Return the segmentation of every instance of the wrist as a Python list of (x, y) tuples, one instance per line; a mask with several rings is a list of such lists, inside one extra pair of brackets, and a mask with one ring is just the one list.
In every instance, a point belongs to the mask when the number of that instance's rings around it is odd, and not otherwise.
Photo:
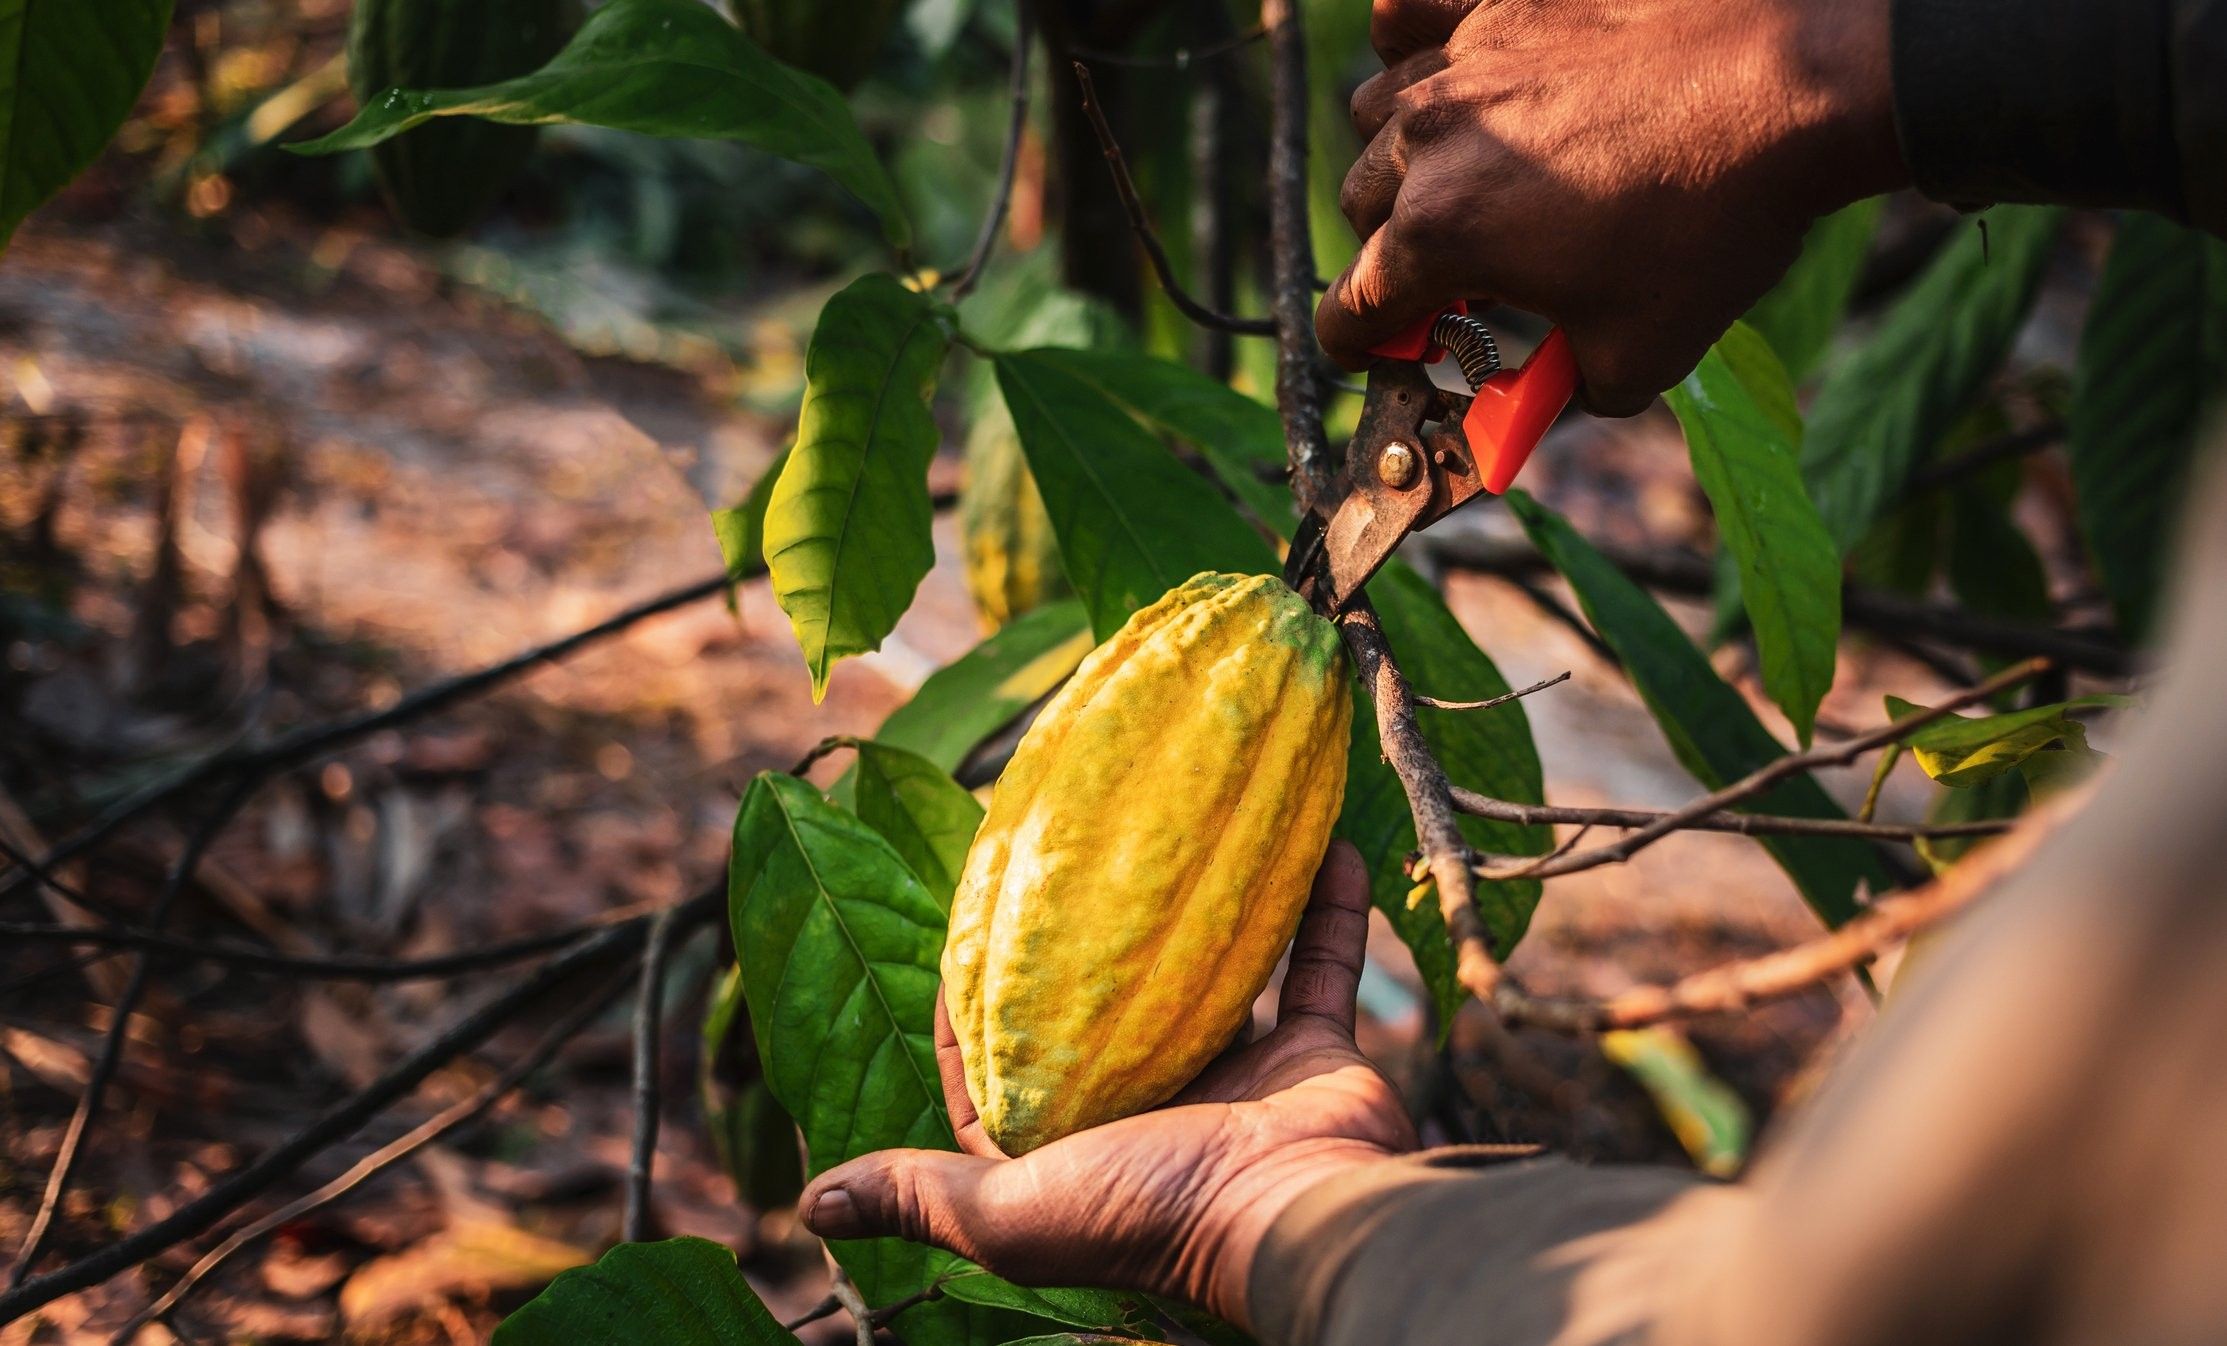
[(1279, 1218), (1307, 1194), (1362, 1170), (1392, 1162), (1397, 1156), (1383, 1148), (1363, 1141), (1327, 1139), (1251, 1166), (1231, 1179), (1215, 1199), (1213, 1212), (1190, 1242), (1199, 1252), (1195, 1258), (1179, 1248), (1178, 1280), (1187, 1296), (1224, 1320), (1249, 1332), (1254, 1330), (1251, 1287), (1253, 1267), (1262, 1245)]
[(1806, 203), (1819, 216), (1858, 200), (1910, 185), (1910, 175), (1897, 134), (1894, 110), (1891, 0), (1797, 0), (1788, 44), (1802, 128), (1792, 146)]

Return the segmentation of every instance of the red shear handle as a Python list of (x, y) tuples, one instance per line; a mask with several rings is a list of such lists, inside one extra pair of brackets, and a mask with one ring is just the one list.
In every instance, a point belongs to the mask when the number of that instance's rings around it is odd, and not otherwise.
[[(1574, 396), (1578, 371), (1562, 329), (1553, 329), (1521, 369), (1495, 373), (1477, 391), (1464, 421), (1464, 432), (1485, 490), (1496, 495), (1506, 492), (1546, 432)], [(1434, 315), (1371, 351), (1380, 358), (1436, 363), (1447, 352), (1430, 337), (1440, 315)], [(1445, 312), (1467, 315), (1467, 302), (1458, 302)]]
[(1559, 327), (1552, 329), (1521, 369), (1496, 373), (1479, 388), (1464, 421), (1464, 431), (1485, 490), (1497, 496), (1506, 492), (1544, 435), (1572, 399), (1577, 385), (1577, 368), (1565, 334)]

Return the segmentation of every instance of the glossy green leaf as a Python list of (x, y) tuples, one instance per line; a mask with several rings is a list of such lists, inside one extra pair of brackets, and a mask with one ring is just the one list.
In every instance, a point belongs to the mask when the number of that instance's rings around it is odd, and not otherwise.
[[(1935, 826), (2015, 818), (2024, 813), (2031, 803), (2031, 794), (2021, 772), (2005, 773), (1971, 788), (1940, 790), (1926, 821)], [(1917, 842), (1914, 848), (1935, 874), (1942, 873), (1987, 839), (1983, 837), (1948, 837)]]
[(742, 1017), (745, 1003), (739, 966), (731, 966), (715, 987), (702, 1025), (698, 1078), (700, 1104), (722, 1168), (729, 1174), (741, 1199), (760, 1211), (778, 1210), (793, 1204), (804, 1183), (795, 1124), (761, 1079), (753, 1078), (732, 1092), (719, 1080), (718, 1065)]
[(493, 1346), (633, 1346), (650, 1341), (660, 1346), (794, 1346), (798, 1339), (780, 1325), (746, 1281), (731, 1250), (702, 1238), (679, 1238), (661, 1242), (620, 1244), (592, 1265), (564, 1272), (531, 1301), (504, 1320), (492, 1336)]
[[(1373, 900), (1408, 946), (1445, 1025), (1467, 996), (1455, 977), (1452, 947), (1435, 901), (1410, 909), (1406, 898), (1414, 883), (1403, 870), (1404, 857), (1418, 845), (1410, 807), (1396, 774), (1382, 758), (1371, 700), (1358, 688), (1348, 782), (1337, 831), (1359, 849), (1371, 875)], [(1510, 690), (1491, 658), (1478, 648), (1435, 590), (1406, 564), (1394, 560), (1371, 582), (1370, 593), (1396, 658), (1418, 691), (1444, 700), (1484, 700)], [(1418, 722), (1453, 782), (1503, 800), (1536, 804), (1544, 798), (1541, 769), (1521, 701), (1485, 711), (1418, 710)], [(1521, 940), (1541, 892), (1538, 880), (1477, 884), (1477, 902), (1497, 951), (1505, 956)], [(1551, 830), (1463, 818), (1463, 834), (1480, 850), (1504, 854), (1538, 854), (1552, 846)]]
[(1818, 220), (1811, 228), (1800, 256), (1779, 283), (1757, 303), (1744, 320), (1768, 341), (1795, 382), (1806, 380), (1827, 353), (1844, 314), (1868, 254), (1884, 199), (1869, 197)]
[[(1032, 1317), (1079, 1328), (1100, 1328), (1155, 1340), (1161, 1335), (1144, 1296), (1113, 1291), (1022, 1287), (988, 1274), (954, 1258), (960, 1270), (941, 1281), (946, 1296), (969, 1303), (1025, 1313)], [(1126, 1334), (1118, 1340), (1131, 1340)]]
[(2170, 563), (2176, 524), (2207, 415), (2227, 398), (2227, 242), (2150, 215), (2135, 214), (2123, 219), (2095, 295), (2080, 349), (2069, 441), (2082, 531), (2123, 629), (2139, 640), (2150, 632)]
[(826, 82), (775, 60), (712, 7), (695, 0), (613, 0), (594, 12), (566, 48), (536, 73), (478, 88), (439, 91), (393, 90), (373, 97), (349, 124), (328, 136), (289, 147), (311, 155), (366, 148), (439, 116), (473, 116), (513, 124), (571, 123), (601, 126), (655, 136), (738, 141), (826, 172), (875, 212), (892, 247), (910, 245), (910, 228), (894, 187), (840, 94)]
[[(1721, 680), (1695, 645), (1653, 597), (1634, 584), (1555, 513), (1516, 490), (1507, 499), (1532, 541), (1571, 585), (1590, 624), (1616, 653), (1683, 766), (1709, 789), (1720, 788), (1786, 754), (1737, 691)], [(1777, 837), (1762, 843), (1794, 881), (1812, 908), (1831, 926), (1854, 916), (1857, 883), (1868, 880), (1874, 893), (1888, 890), (1892, 879), (1867, 845), (1849, 840)], [(1847, 816), (1812, 778), (1801, 777), (1780, 784), (1746, 805), (1753, 812), (1814, 818), (1839, 818)]]
[(1726, 1179), (1736, 1174), (1744, 1162), (1753, 1134), (1753, 1118), (1741, 1096), (1710, 1071), (1686, 1035), (1671, 1026), (1659, 1025), (1641, 1029), (1611, 1031), (1600, 1036), (1602, 1054), (1629, 1073), (1648, 1092), (1662, 1118), (1700, 1171)]
[(1187, 442), (1203, 456), (1218, 479), (1262, 521), (1272, 527), (1288, 529), (1294, 510), (1291, 494), (1281, 475), (1287, 462), (1281, 422), (1275, 410), (1185, 366), (1136, 352), (1112, 350), (1038, 351), (1050, 363), (1088, 384), (1155, 430)]
[(162, 51), (172, 7), (169, 0), (0, 0), (0, 248), (4, 246), (21, 220), (55, 194), (94, 159), (128, 115)]
[(1787, 374), (1760, 333), (1737, 323), (1666, 400), (1684, 428), (1695, 475), (1712, 504), (1721, 544), (1737, 563), (1740, 595), (1757, 645), (1765, 690), (1786, 714), (1806, 747), (1817, 709), (1833, 682), (1840, 626), (1842, 577), (1838, 550), (1808, 496), (1799, 468), (1800, 420)]
[(1189, 470), (1121, 405), (1063, 366), (1061, 352), (1033, 351), (998, 355), (997, 375), (1057, 536), (1068, 577), (1085, 603), (1101, 640), (1120, 628), (1129, 615), (1202, 570), (1272, 574), (1278, 564), (1264, 543), (1213, 486)]
[[(1929, 777), (1952, 788), (1969, 788), (1985, 783), (2017, 767), (2039, 752), (2060, 748), (2080, 755), (2089, 752), (2084, 724), (2070, 716), (2076, 711), (2127, 707), (2133, 703), (2129, 697), (2098, 694), (2063, 703), (1985, 717), (1952, 717), (1923, 727), (1903, 739)], [(1898, 719), (1925, 708), (1892, 696), (1885, 699), (1889, 718)]]
[(1999, 207), (1985, 215), (1986, 233), (1973, 226), (1944, 250), (1860, 349), (1830, 371), (1811, 407), (1803, 455), (1804, 476), (1827, 529), (1846, 552), (1901, 500), (1911, 475), (1983, 389), (2008, 353), (2032, 306), (2064, 221), (2061, 208)]
[(942, 770), (954, 773), (973, 749), (1067, 679), (1096, 644), (1080, 600), (1070, 599), (1030, 612), (1012, 622), (927, 679), (908, 702), (891, 713), (874, 735), (878, 742), (913, 751)]
[(1952, 589), (1963, 604), (1979, 613), (2016, 619), (2044, 626), (2054, 623), (2054, 611), (2043, 564), (2027, 536), (2019, 529), (2005, 504), (1983, 490), (1967, 487), (1949, 493), (1948, 575)]
[(841, 658), (877, 649), (902, 616), (934, 561), (933, 514), (925, 473), (941, 436), (928, 406), (949, 344), (947, 308), (879, 273), (863, 278), (829, 300), (811, 340), (806, 359), (806, 388), (795, 445), (770, 497), (764, 521), (764, 548), (776, 598), (788, 615), (812, 676), (815, 700), (823, 696), (834, 665)]
[[(730, 873), (730, 917), (746, 998), (767, 1084), (805, 1133), (811, 1173), (818, 1173), (863, 1153), (894, 1147), (954, 1148), (933, 1053), (933, 1011), (945, 922), (944, 910), (884, 838), (799, 779), (769, 772), (754, 780), (738, 815)], [(871, 1303), (893, 1303), (950, 1274), (980, 1271), (949, 1253), (892, 1239), (832, 1243), (831, 1247)], [(951, 1297), (906, 1310), (893, 1324), (907, 1341), (932, 1346), (986, 1346), (1038, 1328), (1025, 1316)], [(1104, 1324), (1122, 1321), (1112, 1296), (1104, 1298)], [(1097, 1293), (1077, 1291), (1065, 1307), (1089, 1304)]]
[(712, 526), (731, 580), (739, 581), (765, 572), (764, 545), (764, 522), (774, 488), (793, 451), (785, 448), (765, 469), (740, 504), (711, 511)]
[(855, 811), (860, 819), (884, 837), (941, 906), (948, 910), (970, 846), (985, 814), (981, 805), (944, 770), (915, 752), (870, 740), (856, 740), (857, 766), (854, 779)]
[(1002, 1346), (1122, 1346), (1140, 1339), (1092, 1332), (1063, 1332), (1026, 1337), (1005, 1343)]

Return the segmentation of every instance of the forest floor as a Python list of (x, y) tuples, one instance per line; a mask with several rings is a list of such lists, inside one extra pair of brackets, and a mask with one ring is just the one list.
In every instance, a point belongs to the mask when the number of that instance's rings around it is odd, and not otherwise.
[[(0, 669), (0, 836), (31, 851), (138, 783), (241, 738), (373, 708), (719, 570), (705, 506), (737, 500), (789, 433), (786, 419), (738, 409), (735, 366), (678, 367), (579, 354), (540, 321), (445, 278), (432, 256), (379, 235), (242, 217), (185, 232), (174, 218), (50, 216), (21, 233), (0, 265), (0, 572), (19, 634)], [(430, 719), (275, 778), (217, 843), (171, 926), (186, 936), (266, 941), (291, 950), (412, 956), (459, 950), (675, 900), (721, 883), (735, 801), (754, 772), (788, 768), (828, 733), (868, 734), (923, 676), (979, 637), (944, 518), (937, 567), (886, 650), (845, 665), (817, 706), (786, 622), (762, 582), (685, 606)], [(481, 1342), (506, 1308), (616, 1239), (630, 1116), (626, 1015), (615, 1010), (482, 1124), (249, 1250), (189, 1300), (177, 1325), (197, 1341)], [(63, 1213), (53, 1253), (77, 1256), (172, 1209), (430, 1036), (515, 973), (370, 988), (174, 963), (159, 968)], [(1751, 842), (1688, 834), (1617, 867), (1554, 882), (1513, 965), (1536, 989), (1604, 994), (1801, 939), (1816, 927), (1785, 880)], [(1645, 1094), (1586, 1044), (1524, 1033), (1512, 1045), (1465, 1018), (1446, 1058), (1432, 1052), (1405, 951), (1378, 922), (1365, 1044), (1429, 1111), (1430, 1135), (1542, 1141), (1592, 1160), (1685, 1161)], [(1453, 576), (1453, 606), (1515, 686), (1569, 669), (1573, 680), (1527, 701), (1555, 803), (1672, 806), (1695, 792), (1629, 687), (1564, 626), (1498, 580)], [(88, 960), (50, 944), (0, 948), (0, 1261), (20, 1247), (128, 959)], [(785, 1213), (739, 1203), (695, 1106), (696, 1022), (724, 951), (699, 938), (674, 976), (655, 1210), (660, 1228), (729, 1244), (778, 1316), (800, 1314), (826, 1290), (816, 1246)], [(1571, 426), (1541, 457), (1538, 487), (1590, 529), (1656, 543), (1695, 541), (1707, 522), (1667, 419)], [(1762, 1119), (1799, 1092), (1870, 1005), (1851, 983), (1692, 1033), (1704, 1059)], [(0, 1332), (0, 1343), (104, 1341), (207, 1245), (166, 1256)], [(144, 909), (206, 800), (190, 799), (60, 875), (129, 910)], [(505, 1034), (280, 1190), (296, 1195), (478, 1085), (528, 1045), (555, 1008)], [(1908, 660), (1855, 651), (1825, 715), (1856, 726), (1878, 723), (1882, 688), (1922, 701), (1940, 685)], [(806, 1329), (809, 1343), (848, 1339), (840, 1317)], [(15, 896), (8, 920), (66, 916)], [(1907, 817), (1920, 796), (1897, 789), (1883, 813)], [(1862, 770), (1833, 787), (1859, 797)]]

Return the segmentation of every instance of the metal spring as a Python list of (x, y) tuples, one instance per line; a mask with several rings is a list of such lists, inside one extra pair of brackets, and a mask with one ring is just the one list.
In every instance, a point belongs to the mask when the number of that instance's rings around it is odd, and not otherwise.
[(1475, 317), (1449, 312), (1440, 315), (1431, 328), (1431, 340), (1453, 354), (1472, 390), (1479, 389), (1488, 378), (1500, 371), (1502, 363), (1496, 340), (1486, 325)]

